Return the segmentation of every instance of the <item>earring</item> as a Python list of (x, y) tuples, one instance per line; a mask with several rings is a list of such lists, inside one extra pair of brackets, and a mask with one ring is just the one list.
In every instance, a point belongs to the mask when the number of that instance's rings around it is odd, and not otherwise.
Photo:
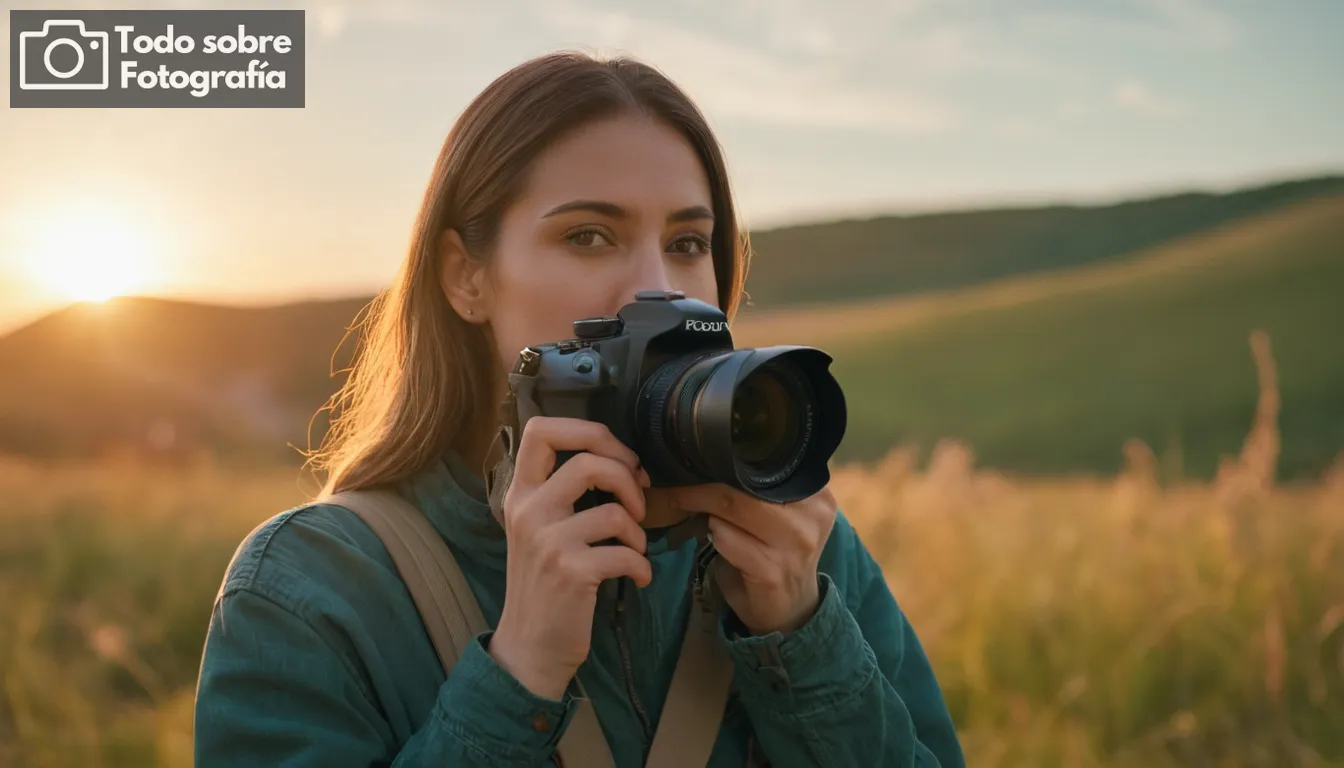
[(471, 315), (475, 312), (473, 310), (469, 308), (466, 312), (468, 316), (469, 315)]

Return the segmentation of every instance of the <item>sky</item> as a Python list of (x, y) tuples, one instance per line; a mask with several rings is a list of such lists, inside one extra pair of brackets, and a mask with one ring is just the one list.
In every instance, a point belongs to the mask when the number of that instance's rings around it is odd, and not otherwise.
[(11, 8), (304, 8), (307, 12), (307, 96), (304, 110), (9, 109), (9, 20), (2, 15), (4, 111), (0, 115), (0, 332), (71, 300), (107, 269), (107, 282), (143, 294), (242, 303), (372, 293), (396, 273), (435, 156), (459, 111), (492, 79), (531, 56), (562, 48), (635, 55), (671, 75), (704, 110), (724, 146), (744, 225), (750, 229), (846, 216), (1063, 201), (1096, 202), (1188, 189), (1217, 190), (1344, 169), (1344, 1), (1328, 0), (713, 0), (602, 2), (598, 0), (345, 0), (281, 3), (72, 2), (10, 2)]

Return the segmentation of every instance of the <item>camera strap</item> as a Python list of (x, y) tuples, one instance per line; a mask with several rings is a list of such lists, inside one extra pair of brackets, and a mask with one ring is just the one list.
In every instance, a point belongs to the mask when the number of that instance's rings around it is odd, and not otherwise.
[(498, 429), (487, 452), (482, 471), (489, 505), (494, 518), (503, 526), (503, 501), (514, 475), (515, 465), (522, 429), (528, 419), (540, 414), (531, 395), (536, 381), (535, 376), (514, 371), (509, 374), (509, 387), (498, 407), (497, 419)]

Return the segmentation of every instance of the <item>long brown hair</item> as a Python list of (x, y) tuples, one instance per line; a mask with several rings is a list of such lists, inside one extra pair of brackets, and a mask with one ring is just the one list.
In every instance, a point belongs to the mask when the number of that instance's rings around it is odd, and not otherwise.
[(745, 235), (740, 237), (724, 158), (710, 127), (687, 95), (657, 69), (627, 57), (604, 59), (577, 52), (558, 52), (531, 59), (495, 79), (467, 107), (450, 130), (438, 156), (416, 220), (409, 251), (393, 284), (367, 307), (363, 319), (351, 328), (361, 336), (346, 383), (322, 410), (330, 410), (329, 427), (321, 448), (309, 455), (309, 465), (326, 475), (325, 494), (394, 482), (413, 473), (450, 449), (469, 457), (495, 418), (498, 376), (488, 329), (463, 321), (450, 306), (441, 286), (439, 245), (442, 232), (455, 228), (473, 258), (486, 259), (490, 255), (504, 210), (520, 190), (535, 158), (560, 136), (587, 122), (635, 109), (662, 120), (680, 132), (696, 151), (708, 175), (715, 221), (711, 244), (721, 309), (732, 319), (743, 295), (750, 250)]

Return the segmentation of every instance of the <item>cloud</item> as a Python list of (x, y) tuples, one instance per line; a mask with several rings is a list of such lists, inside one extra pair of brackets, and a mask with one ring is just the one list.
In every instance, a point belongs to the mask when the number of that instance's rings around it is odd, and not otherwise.
[(335, 40), (346, 27), (350, 19), (350, 13), (344, 5), (332, 4), (318, 7), (313, 15), (320, 36), (328, 40)]
[(835, 0), (821, 5), (812, 0), (773, 0), (767, 3), (759, 0), (722, 0), (722, 7), (731, 17), (739, 32), (747, 30), (777, 53), (793, 56), (800, 55), (819, 60), (842, 61), (865, 55), (881, 37), (890, 44), (890, 34), (923, 12), (928, 0), (895, 0), (879, 5), (848, 0)]
[(863, 85), (843, 76), (825, 57), (835, 47), (832, 37), (821, 28), (804, 35), (797, 26), (791, 34), (777, 29), (773, 40), (808, 40), (804, 53), (795, 49), (792, 57), (752, 47), (742, 40), (727, 40), (704, 28), (692, 30), (666, 19), (636, 18), (622, 11), (604, 11), (569, 3), (557, 3), (543, 8), (541, 17), (559, 34), (581, 33), (588, 42), (584, 45), (601, 53), (627, 52), (661, 69), (680, 84), (712, 115), (793, 127), (876, 130), (918, 135), (943, 133), (957, 126), (957, 113), (949, 106), (911, 89), (890, 83)]
[(804, 25), (800, 24), (775, 29), (772, 33), (772, 40), (779, 45), (795, 49), (812, 56), (825, 56), (833, 54), (838, 46), (835, 35), (829, 30), (822, 26)]
[(1134, 80), (1127, 80), (1117, 85), (1113, 93), (1113, 100), (1116, 105), (1129, 111), (1152, 115), (1175, 115), (1184, 112), (1183, 107), (1177, 103), (1159, 96), (1141, 82)]
[(1241, 29), (1233, 18), (1209, 5), (1205, 0), (1126, 0), (1125, 5), (1137, 13), (1122, 15), (1097, 11), (1098, 7), (1090, 4), (1076, 4), (1063, 9), (1025, 12), (1017, 16), (1014, 23), (1022, 33), (1042, 36), (1062, 41), (1085, 39), (1114, 42), (1123, 41), (1130, 45), (1153, 46), (1188, 52), (1195, 48), (1221, 48), (1230, 46), (1240, 39)]
[(991, 123), (989, 130), (991, 134), (999, 138), (1014, 140), (1039, 139), (1044, 133), (1043, 127), (1040, 121), (1021, 116), (1009, 116)]
[(1184, 38), (1218, 46), (1229, 45), (1237, 41), (1240, 31), (1233, 19), (1212, 6), (1205, 0), (1138, 0), (1139, 4), (1150, 12), (1165, 29)]
[(853, 75), (877, 72), (886, 77), (923, 78), (991, 73), (1002, 74), (1059, 75), (1060, 68), (1039, 55), (972, 6), (959, 3), (937, 3), (926, 0), (894, 0), (876, 4), (862, 0), (834, 0), (823, 5), (812, 0), (775, 0), (767, 5), (757, 0), (725, 0), (725, 12), (731, 15), (737, 34), (764, 41), (774, 53), (791, 57), (803, 56), (824, 64), (846, 66)]

